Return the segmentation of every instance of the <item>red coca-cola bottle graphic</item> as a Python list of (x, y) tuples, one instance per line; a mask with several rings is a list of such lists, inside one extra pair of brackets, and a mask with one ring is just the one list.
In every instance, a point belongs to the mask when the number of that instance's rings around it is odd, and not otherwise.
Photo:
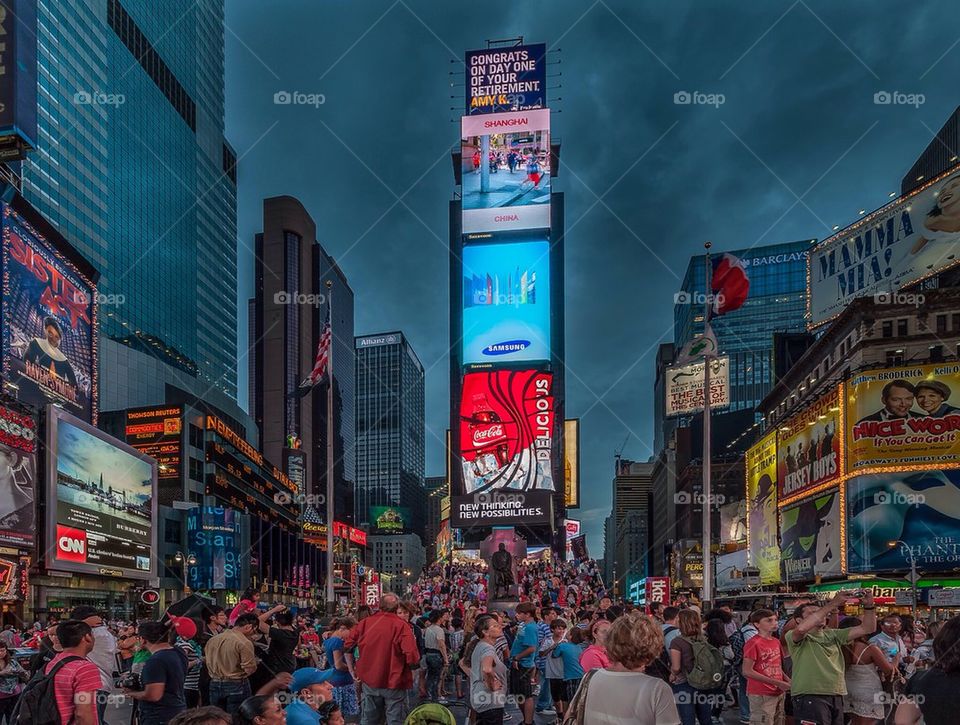
[(473, 448), (479, 452), (493, 453), (496, 457), (500, 468), (505, 467), (509, 462), (509, 449), (505, 427), (497, 412), (492, 409), (483, 392), (473, 395), (473, 408), (469, 421)]

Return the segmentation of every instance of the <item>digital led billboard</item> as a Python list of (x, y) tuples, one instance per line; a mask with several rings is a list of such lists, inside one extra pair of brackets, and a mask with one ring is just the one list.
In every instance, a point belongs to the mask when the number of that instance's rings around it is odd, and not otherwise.
[(48, 501), (57, 503), (47, 507), (46, 564), (48, 569), (143, 579), (156, 577), (156, 510), (157, 465), (154, 460), (55, 406), (47, 406), (47, 455)]
[(463, 365), (516, 362), (545, 361), (550, 359), (550, 244), (545, 240), (464, 246), (463, 251), (462, 354)]
[(884, 368), (857, 373), (847, 382), (846, 433), (847, 471), (871, 468), (899, 466), (955, 467), (960, 463), (960, 412), (960, 364), (942, 363)]
[(158, 462), (158, 475), (159, 479), (180, 479), (182, 449), (181, 444), (183, 410), (181, 406), (165, 406), (126, 411), (125, 438), (127, 443)]
[(35, 520), (37, 428), (33, 417), (4, 406), (0, 406), (0, 495), (0, 544), (24, 548), (31, 548), (35, 539), (36, 524)]
[(193, 589), (236, 590), (241, 588), (241, 513), (231, 508), (220, 507), (198, 506), (187, 511), (187, 544), (189, 552), (196, 557), (196, 563), (188, 566), (188, 584)]
[(467, 51), (465, 59), (466, 77), (465, 112), (469, 115), (542, 108), (546, 105), (546, 44), (540, 43), (501, 48)]
[(566, 509), (580, 508), (580, 467), (579, 444), (579, 419), (569, 419), (564, 421), (563, 451), (564, 455), (564, 499)]
[(463, 116), (461, 122), (462, 233), (467, 234), (479, 232), (550, 228), (550, 195), (551, 189), (550, 162), (549, 109)]
[(553, 377), (551, 373), (532, 370), (511, 371), (499, 370), (486, 372), (472, 372), (464, 375), (461, 398), (459, 432), (463, 487), (463, 494), (499, 489), (555, 491), (552, 469), (554, 435), (554, 401), (552, 393)]
[(369, 519), (374, 533), (380, 534), (391, 533), (403, 533), (409, 529), (411, 520), (411, 515), (409, 507), (387, 506), (370, 506)]
[(90, 402), (95, 398), (96, 357), (95, 350), (95, 286), (57, 253), (45, 238), (7, 204), (3, 204), (2, 263), (5, 285), (3, 300), (3, 366), (6, 378), (19, 387), (18, 399), (39, 408), (56, 402), (69, 412), (89, 421), (94, 417), (96, 406)]

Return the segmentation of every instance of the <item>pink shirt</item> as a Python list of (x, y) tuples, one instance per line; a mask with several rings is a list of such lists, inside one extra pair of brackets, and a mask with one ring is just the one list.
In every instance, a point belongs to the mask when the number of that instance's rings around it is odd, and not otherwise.
[[(99, 668), (85, 657), (65, 664), (56, 674), (54, 684), (56, 702), (62, 723), (72, 723), (78, 698), (83, 692), (83, 697), (95, 698), (97, 692), (101, 687), (101, 680)], [(48, 674), (56, 664), (66, 657), (73, 656), (61, 651), (46, 665), (44, 672)]]
[(610, 663), (608, 656), (604, 647), (594, 644), (587, 647), (581, 655), (579, 662), (585, 672), (591, 669), (605, 669), (609, 667)]

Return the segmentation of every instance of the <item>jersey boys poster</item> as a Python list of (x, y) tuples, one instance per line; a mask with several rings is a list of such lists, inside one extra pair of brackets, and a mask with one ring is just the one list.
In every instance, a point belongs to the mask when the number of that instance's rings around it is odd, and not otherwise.
[(960, 392), (960, 365), (953, 363), (908, 366), (870, 370), (855, 375), (847, 384), (847, 446), (848, 470), (907, 465), (933, 467), (951, 467), (960, 464)]
[(841, 473), (840, 448), (840, 437), (838, 433), (839, 411), (837, 393), (833, 392), (822, 398), (802, 412), (786, 421), (780, 429), (778, 448), (778, 497), (781, 502), (787, 499), (797, 497), (807, 491), (838, 479)]
[(8, 205), (3, 205), (2, 261), (7, 287), (4, 297), (4, 368), (7, 378), (19, 386), (18, 397), (24, 402), (40, 407), (50, 403), (58, 404), (71, 413), (89, 421), (94, 413), (91, 404), (95, 371), (94, 334), (95, 317), (94, 306), (95, 288), (55, 254), (42, 236), (37, 232)]
[(500, 489), (554, 491), (552, 459), (554, 431), (554, 402), (552, 394), (553, 377), (551, 373), (529, 370), (513, 371), (502, 370), (490, 372), (475, 372), (464, 375), (460, 411), (460, 451), (465, 494)]

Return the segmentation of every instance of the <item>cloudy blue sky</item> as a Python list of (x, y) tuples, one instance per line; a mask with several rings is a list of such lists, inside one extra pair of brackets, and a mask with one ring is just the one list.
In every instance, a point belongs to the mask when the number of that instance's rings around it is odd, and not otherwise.
[[(602, 549), (602, 522), (609, 510), (614, 451), (626, 440), (623, 455), (643, 461), (652, 454), (652, 381), (656, 346), (672, 339), (672, 302), (689, 260), (709, 238), (719, 250), (826, 236), (834, 225), (851, 223), (859, 210), (879, 207), (960, 100), (960, 7), (952, 0), (907, 4), (885, 0), (833, 2), (818, 0), (772, 1), (527, 0), (442, 3), (436, 0), (257, 0), (227, 2), (227, 133), (239, 156), (240, 302), (251, 294), (253, 236), (260, 227), (262, 198), (279, 194), (297, 195), (314, 216), (324, 248), (339, 261), (355, 292), (357, 333), (403, 329), (427, 368), (427, 471), (443, 473), (442, 444), (448, 406), (447, 203), (454, 191), (449, 151), (458, 139), (456, 120), (462, 102), (462, 51), (513, 35), (548, 43), (553, 132), (563, 143), (561, 174), (554, 187), (566, 194), (567, 412), (582, 419), (584, 519), (593, 553)], [(272, 101), (278, 91), (324, 94), (323, 106), (277, 106)], [(875, 94), (899, 92), (903, 103), (877, 104)], [(675, 95), (684, 91), (710, 103), (677, 104)]]

